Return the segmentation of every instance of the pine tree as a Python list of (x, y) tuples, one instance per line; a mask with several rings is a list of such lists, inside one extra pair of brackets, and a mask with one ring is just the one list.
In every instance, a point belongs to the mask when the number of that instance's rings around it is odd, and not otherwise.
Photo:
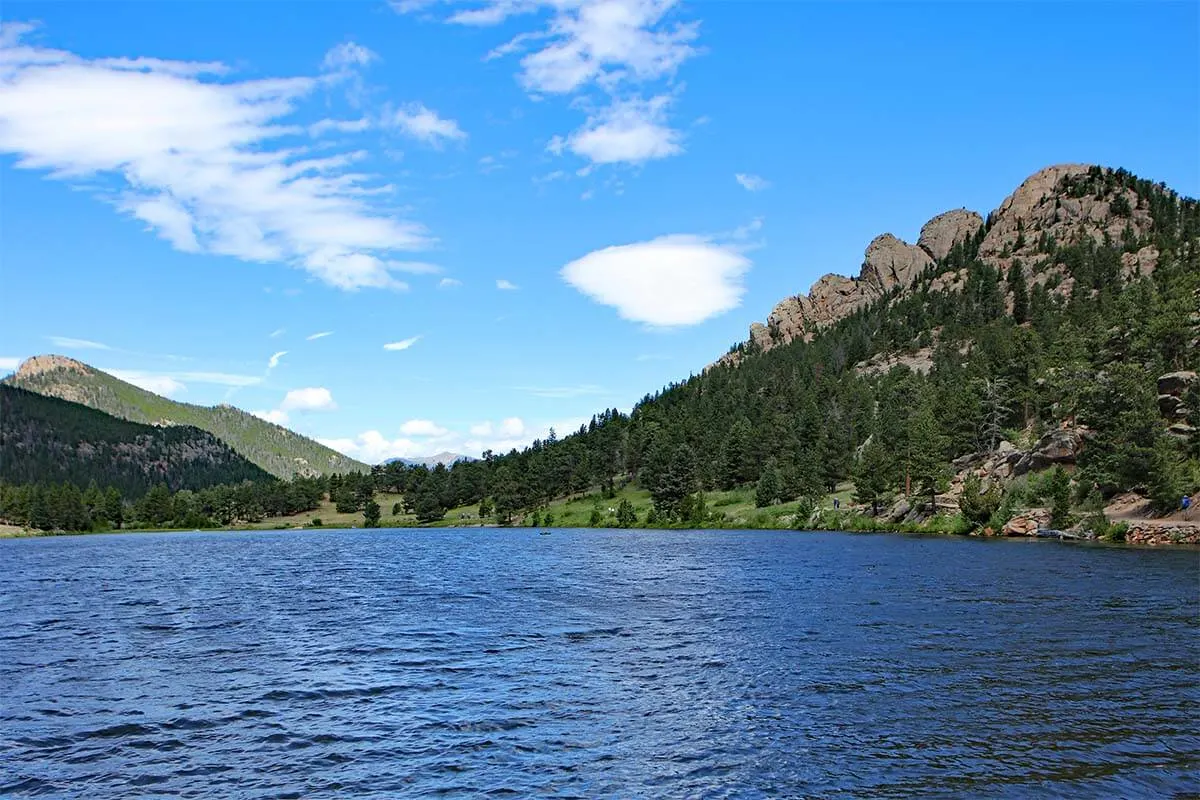
[(1071, 481), (1070, 476), (1060, 465), (1056, 465), (1051, 474), (1048, 493), (1051, 504), (1051, 526), (1056, 529), (1066, 529), (1072, 524), (1070, 501), (1071, 496), (1070, 485)]
[(757, 483), (755, 494), (755, 505), (760, 508), (769, 506), (778, 502), (782, 489), (780, 475), (773, 459), (763, 470)]
[(380, 526), (381, 510), (380, 505), (373, 499), (368, 499), (364, 505), (363, 513), (364, 515), (364, 527), (369, 528), (376, 528)]
[(907, 471), (913, 485), (920, 493), (927, 494), (930, 500), (930, 513), (936, 513), (936, 490), (946, 471), (942, 443), (943, 437), (935, 417), (931, 403), (927, 399), (923, 399), (913, 413), (908, 424), (908, 447), (905, 455)]
[(637, 520), (635, 509), (630, 501), (626, 497), (619, 503), (617, 514), (617, 520), (620, 527), (625, 528), (629, 528), (636, 524)]
[(855, 501), (863, 504), (870, 503), (873, 515), (878, 515), (880, 502), (892, 486), (892, 476), (894, 468), (893, 460), (889, 451), (883, 444), (880, 437), (876, 435), (869, 438), (858, 459), (852, 476), (855, 486)]
[(1012, 316), (1014, 321), (1020, 325), (1029, 319), (1029, 302), (1028, 287), (1023, 272), (1022, 265), (1020, 259), (1014, 259), (1009, 269), (1007, 276), (1008, 289), (1012, 296), (1013, 304)]

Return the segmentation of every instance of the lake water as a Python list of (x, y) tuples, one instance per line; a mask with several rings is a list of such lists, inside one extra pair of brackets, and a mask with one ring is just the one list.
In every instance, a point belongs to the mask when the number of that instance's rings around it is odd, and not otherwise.
[(0, 795), (84, 797), (400, 797), (404, 796), (717, 797), (1179, 797), (1200, 791), (1200, 554), (1025, 542), (777, 532), (556, 531), (548, 537), (525, 531), (400, 530), (118, 535), (0, 540)]

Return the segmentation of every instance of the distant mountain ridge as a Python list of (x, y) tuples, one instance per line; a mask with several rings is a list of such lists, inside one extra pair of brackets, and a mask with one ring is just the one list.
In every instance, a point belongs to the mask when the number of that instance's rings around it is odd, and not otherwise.
[(380, 462), (384, 465), (394, 463), (400, 463), (410, 466), (424, 466), (432, 468), (439, 464), (449, 466), (460, 461), (477, 461), (473, 457), (446, 451), (429, 456), (417, 458), (393, 458)]
[(79, 361), (59, 355), (41, 355), (25, 360), (15, 374), (4, 380), (6, 384), (39, 394), (80, 404), (130, 422), (159, 426), (188, 425), (208, 432), (267, 473), (283, 479), (369, 471), (367, 465), (349, 458), (315, 441), (229, 405), (209, 407), (177, 402), (140, 388)]
[(126, 497), (137, 497), (161, 483), (176, 491), (182, 489), (200, 490), (214, 485), (266, 480), (270, 475), (232, 450), (229, 446), (210, 433), (191, 426), (157, 427), (123, 420), (79, 404), (0, 383), (0, 480), (13, 484), (71, 482), (83, 488), (94, 480), (101, 486), (116, 486)]

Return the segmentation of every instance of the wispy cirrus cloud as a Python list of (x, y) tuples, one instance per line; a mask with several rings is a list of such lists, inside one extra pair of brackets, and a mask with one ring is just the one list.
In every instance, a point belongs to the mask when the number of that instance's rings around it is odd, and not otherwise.
[(268, 362), (267, 371), (269, 373), (277, 367), (282, 357), (288, 353), (288, 351), (278, 351), (271, 356)]
[(389, 351), (401, 351), (409, 349), (421, 339), (423, 338), (420, 334), (403, 340), (389, 343), (383, 345), (383, 349)]
[(758, 175), (745, 173), (735, 173), (735, 180), (746, 190), (752, 192), (758, 192), (770, 187), (770, 182)]
[(70, 337), (58, 336), (47, 336), (46, 338), (56, 347), (72, 350), (102, 350), (107, 351), (113, 349), (109, 345), (95, 341)]
[(506, 279), (496, 279), (496, 289), (504, 291), (514, 291), (519, 288), (517, 285)]
[(224, 386), (233, 390), (261, 384), (264, 376), (208, 371), (172, 371), (162, 372), (120, 369), (101, 367), (101, 371), (105, 372), (119, 379), (160, 395), (173, 396), (186, 390), (189, 383)]
[(313, 341), (317, 340), (333, 335), (334, 331), (322, 331), (310, 335), (306, 337), (306, 341)]
[[(298, 108), (328, 76), (229, 80), (226, 66), (209, 62), (181, 62), (150, 58), (91, 58), (25, 43), (34, 26), (7, 21), (0, 25), (0, 152), (13, 155), (19, 168), (44, 171), (50, 180), (84, 181), (119, 211), (138, 220), (177, 249), (294, 266), (339, 289), (398, 288), (389, 264), (399, 252), (423, 249), (433, 242), (422, 224), (402, 219), (386, 200), (387, 189), (377, 178), (352, 169), (363, 154), (350, 150), (312, 152), (291, 140), (301, 129), (290, 121)], [(331, 56), (341, 69), (354, 69), (370, 58), (347, 49)]]

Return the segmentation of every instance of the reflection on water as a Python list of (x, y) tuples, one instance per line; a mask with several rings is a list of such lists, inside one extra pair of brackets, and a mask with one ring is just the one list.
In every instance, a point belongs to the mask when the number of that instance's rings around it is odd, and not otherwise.
[(68, 796), (382, 797), (465, 794), (653, 797), (1170, 796), (1200, 791), (1200, 642), (1197, 610), (1200, 555), (1025, 542), (754, 532), (509, 531), (479, 530), (130, 535), (0, 541), (0, 794)]

